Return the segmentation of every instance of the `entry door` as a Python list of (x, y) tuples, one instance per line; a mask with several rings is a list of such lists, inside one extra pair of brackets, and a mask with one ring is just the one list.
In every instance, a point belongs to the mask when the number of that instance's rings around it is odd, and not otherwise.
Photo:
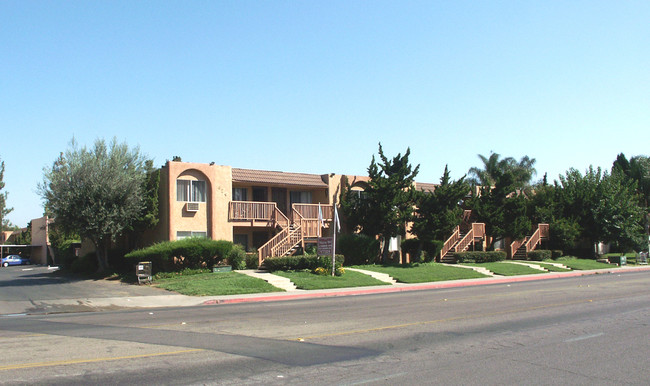
[(285, 188), (272, 188), (272, 201), (276, 203), (279, 210), (283, 212), (286, 216), (287, 214), (287, 189)]

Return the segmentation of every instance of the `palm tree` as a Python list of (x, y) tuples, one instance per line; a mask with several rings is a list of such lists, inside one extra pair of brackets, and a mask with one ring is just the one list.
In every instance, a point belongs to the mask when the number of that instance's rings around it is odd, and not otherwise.
[(483, 168), (475, 167), (470, 168), (468, 172), (469, 177), (469, 181), (476, 185), (485, 186), (494, 186), (500, 176), (507, 172), (511, 172), (513, 176), (515, 185), (520, 188), (528, 186), (536, 172), (534, 167), (536, 160), (527, 156), (522, 157), (518, 163), (513, 157), (507, 157), (500, 160), (500, 154), (491, 152), (489, 157), (479, 154), (478, 156), (481, 160), (483, 164)]

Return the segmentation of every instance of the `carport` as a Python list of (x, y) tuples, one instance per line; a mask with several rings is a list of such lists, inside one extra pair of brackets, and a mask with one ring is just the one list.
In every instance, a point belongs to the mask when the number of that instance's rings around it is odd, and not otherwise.
[(4, 249), (13, 248), (31, 248), (35, 246), (31, 245), (4, 245), (0, 244), (0, 258), (3, 257), (5, 257), (4, 253)]

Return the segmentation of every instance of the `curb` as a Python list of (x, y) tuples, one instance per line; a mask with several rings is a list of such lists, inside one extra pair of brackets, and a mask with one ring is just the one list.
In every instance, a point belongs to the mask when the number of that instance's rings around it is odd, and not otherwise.
[(384, 294), (422, 290), (439, 289), (500, 284), (567, 278), (603, 274), (622, 273), (642, 271), (650, 271), (650, 266), (645, 267), (619, 268), (579, 271), (545, 273), (529, 275), (495, 277), (476, 279), (437, 282), (418, 284), (397, 284), (392, 286), (357, 289), (321, 290), (324, 292), (303, 292), (290, 294), (238, 297), (223, 299), (213, 299), (202, 302), (201, 305), (212, 305), (283, 301), (332, 297), (351, 296), (377, 294)]

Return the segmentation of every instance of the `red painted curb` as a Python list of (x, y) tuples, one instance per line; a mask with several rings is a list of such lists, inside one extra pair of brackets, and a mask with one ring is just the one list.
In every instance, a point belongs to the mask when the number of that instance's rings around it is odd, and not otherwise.
[(599, 274), (644, 271), (650, 270), (650, 266), (646, 267), (624, 268), (609, 269), (593, 271), (576, 271), (523, 276), (505, 277), (478, 279), (474, 281), (456, 281), (436, 282), (416, 285), (400, 286), (391, 286), (368, 289), (353, 289), (340, 291), (290, 294), (222, 299), (209, 300), (202, 303), (202, 305), (235, 304), (239, 303), (262, 302), (270, 302), (303, 299), (309, 299), (331, 297), (363, 295), (402, 292), (422, 290), (451, 288), (486, 285), (512, 283), (575, 277)]

